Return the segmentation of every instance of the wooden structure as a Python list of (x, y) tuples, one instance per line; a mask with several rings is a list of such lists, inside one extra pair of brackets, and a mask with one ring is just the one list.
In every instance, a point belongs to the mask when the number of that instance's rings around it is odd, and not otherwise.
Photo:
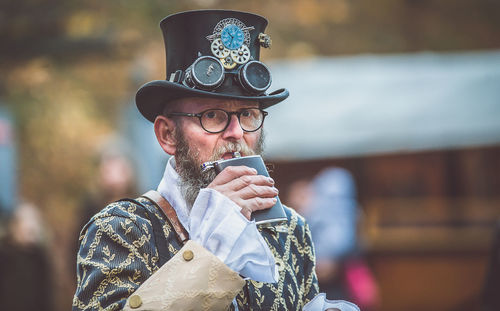
[(350, 170), (357, 181), (358, 195), (364, 215), (361, 228), (365, 250), (380, 287), (382, 302), (381, 310), (387, 311), (436, 310), (479, 310), (487, 263), (490, 255), (491, 240), (495, 224), (500, 218), (500, 145), (487, 147), (399, 154), (391, 154), (308, 161), (276, 161), (273, 176), (277, 182), (281, 197), (286, 198), (289, 185), (295, 180), (311, 178), (325, 167), (338, 166)]

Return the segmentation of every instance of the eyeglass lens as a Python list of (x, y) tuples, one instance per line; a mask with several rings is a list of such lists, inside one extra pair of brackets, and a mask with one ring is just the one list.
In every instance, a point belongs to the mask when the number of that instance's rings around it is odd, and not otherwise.
[[(203, 112), (201, 118), (200, 117), (202, 127), (206, 130), (210, 132), (219, 132), (224, 130), (230, 121), (229, 113), (223, 110), (218, 109), (206, 110), (208, 111)], [(236, 113), (238, 115), (241, 128), (245, 131), (250, 132), (255, 131), (260, 128), (263, 122), (263, 113), (260, 109), (254, 108), (248, 108), (240, 111)]]

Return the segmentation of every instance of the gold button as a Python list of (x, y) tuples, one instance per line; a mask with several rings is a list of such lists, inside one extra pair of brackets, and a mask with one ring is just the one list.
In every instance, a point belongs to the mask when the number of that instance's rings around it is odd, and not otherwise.
[(183, 252), (183, 256), (184, 260), (189, 261), (193, 259), (194, 258), (194, 254), (191, 250), (187, 250)]
[(134, 309), (137, 308), (138, 308), (142, 305), (142, 301), (140, 297), (141, 296), (136, 295), (132, 295), (129, 300), (130, 307)]

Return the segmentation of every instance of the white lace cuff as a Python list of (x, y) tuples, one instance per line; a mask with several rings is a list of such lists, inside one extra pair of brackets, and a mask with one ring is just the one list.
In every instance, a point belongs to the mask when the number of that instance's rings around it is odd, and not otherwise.
[(276, 267), (274, 258), (267, 244), (257, 229), (255, 223), (248, 220), (241, 214), (240, 207), (227, 197), (212, 189), (205, 188), (201, 190), (191, 210), (189, 222), (190, 238), (204, 247), (216, 256), (234, 271), (245, 277), (258, 281), (271, 283), (278, 282), (278, 271)]
[(360, 309), (354, 304), (350, 302), (342, 300), (328, 300), (325, 293), (321, 293), (316, 296), (304, 306), (303, 311), (324, 311), (330, 308), (336, 308), (342, 311), (360, 311)]

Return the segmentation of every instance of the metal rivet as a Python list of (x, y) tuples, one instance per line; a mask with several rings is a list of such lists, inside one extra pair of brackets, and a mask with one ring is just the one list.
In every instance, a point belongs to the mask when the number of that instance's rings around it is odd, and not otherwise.
[(132, 295), (129, 300), (130, 307), (134, 309), (137, 308), (139, 308), (142, 304), (142, 299), (137, 295)]
[(187, 250), (183, 252), (183, 256), (184, 260), (189, 261), (193, 259), (194, 258), (194, 254), (191, 250)]

